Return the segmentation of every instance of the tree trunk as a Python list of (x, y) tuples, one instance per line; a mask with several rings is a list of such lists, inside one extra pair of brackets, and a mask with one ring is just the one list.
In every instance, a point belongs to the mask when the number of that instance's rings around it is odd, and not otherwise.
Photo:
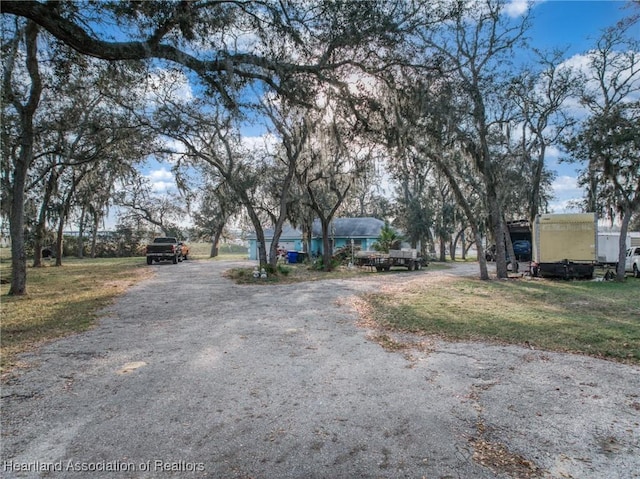
[(303, 251), (307, 252), (311, 257), (315, 252), (312, 251), (313, 219), (304, 219), (301, 225), (303, 246)]
[(629, 208), (625, 208), (622, 219), (621, 224), (620, 234), (619, 241), (619, 251), (618, 262), (616, 272), (616, 281), (624, 281), (626, 275), (625, 271), (626, 257), (626, 238), (628, 231), (628, 227), (633, 211)]
[(48, 199), (46, 193), (41, 205), (37, 222), (35, 226), (33, 235), (34, 241), (34, 246), (33, 267), (42, 267), (42, 251), (44, 243), (44, 239), (46, 234), (46, 208)]
[[(25, 295), (27, 291), (26, 287), (27, 275), (24, 228), (24, 206), (27, 172), (33, 161), (34, 130), (33, 119), (36, 110), (39, 103), (42, 87), (38, 66), (37, 53), (37, 43), (38, 27), (33, 21), (28, 21), (25, 33), (27, 55), (26, 59), (27, 67), (31, 81), (31, 86), (27, 104), (23, 106), (15, 99), (14, 104), (20, 115), (21, 125), (20, 152), (15, 164), (13, 174), (13, 183), (11, 188), (10, 223), (12, 266), (12, 277), (9, 295)], [(5, 91), (8, 95), (13, 96), (13, 91)], [(10, 79), (5, 79), (5, 85), (10, 84)]]
[(488, 280), (489, 278), (486, 259), (482, 245), (482, 238), (480, 234), (479, 230), (472, 225), (472, 228), (474, 235), (478, 257), (478, 259), (480, 270), (480, 278), (483, 280)]
[(487, 188), (487, 193), (489, 208), (489, 217), (492, 224), (493, 237), (496, 238), (496, 271), (498, 279), (503, 279), (508, 277), (507, 270), (506, 255), (504, 222), (502, 220), (502, 214), (497, 195), (494, 186), (489, 187), (489, 184)]
[(84, 237), (83, 239), (85, 223), (86, 208), (83, 204), (80, 216), (79, 227), (79, 233), (78, 237), (77, 252), (76, 254), (77, 258), (82, 259), (84, 255)]
[(62, 266), (63, 248), (64, 242), (63, 233), (65, 224), (70, 212), (72, 199), (74, 195), (75, 189), (78, 183), (84, 175), (84, 173), (78, 178), (74, 178), (72, 185), (63, 203), (60, 213), (57, 238), (56, 243), (56, 266)]
[(465, 255), (464, 234), (465, 229), (463, 227), (456, 235), (450, 246), (450, 256), (452, 261), (455, 261), (456, 255), (457, 245), (460, 240), (462, 241), (462, 259), (465, 259)]
[(62, 266), (63, 246), (64, 245), (63, 232), (65, 222), (64, 215), (61, 214), (61, 216), (59, 220), (57, 233), (56, 244), (55, 251), (56, 249), (56, 259), (55, 266)]
[(99, 223), (99, 215), (97, 210), (94, 210), (93, 214), (92, 223), (92, 235), (91, 252), (90, 254), (91, 258), (96, 258), (97, 239)]
[(480, 231), (477, 221), (477, 217), (472, 210), (455, 177), (446, 161), (442, 158), (433, 158), (436, 165), (447, 179), (458, 203), (463, 210), (473, 232), (477, 247), (478, 255), (478, 259), (480, 270), (480, 280), (488, 280), (489, 278), (486, 261), (482, 245)]
[(327, 272), (331, 271), (332, 267), (332, 252), (331, 248), (329, 232), (330, 226), (330, 220), (322, 219), (321, 217), (321, 222), (323, 241), (323, 271)]
[(219, 241), (222, 234), (222, 229), (215, 231), (212, 240), (210, 255), (211, 258), (217, 257), (219, 253)]
[(60, 212), (57, 235), (56, 244), (56, 261), (55, 266), (62, 266), (62, 262), (64, 243), (63, 233), (66, 220), (69, 211), (72, 195), (69, 193), (63, 204), (62, 208)]
[[(540, 201), (540, 185), (544, 166), (544, 162), (546, 147), (545, 143), (541, 141), (540, 147), (540, 151), (534, 164), (534, 175), (530, 197), (530, 204), (529, 221), (530, 225), (534, 224), (536, 218), (539, 213)], [(594, 209), (589, 211), (595, 211)]]
[(238, 190), (239, 195), (242, 199), (248, 214), (256, 233), (256, 242), (259, 264), (261, 268), (268, 265), (264, 232), (261, 221), (256, 212), (251, 205), (251, 203), (243, 190), (241, 194)]
[[(24, 167), (27, 160), (21, 159), (20, 165), (16, 165), (14, 173), (12, 193), (12, 200), (10, 218), (11, 254), (12, 275), (9, 295), (25, 295), (27, 291), (26, 287), (27, 275), (25, 246), (24, 215), (24, 189), (26, 181), (26, 167)], [(27, 156), (24, 152), (26, 148), (32, 148), (32, 144), (28, 145), (22, 144), (22, 151), (20, 156)]]
[(282, 184), (279, 204), (278, 215), (274, 225), (274, 233), (269, 254), (269, 264), (275, 270), (278, 258), (277, 250), (284, 223), (287, 217), (288, 211), (287, 203), (289, 196), (289, 192), (293, 178), (294, 178), (296, 161), (293, 155), (289, 155), (288, 169), (287, 174), (284, 179)]
[(446, 244), (447, 238), (441, 234), (439, 236), (439, 245), (440, 249), (439, 256), (439, 261), (444, 262), (446, 261)]
[(52, 167), (47, 180), (43, 197), (34, 234), (34, 256), (33, 267), (42, 267), (42, 251), (44, 244), (43, 244), (46, 234), (47, 211), (50, 199), (52, 195), (57, 182), (58, 174), (56, 169)]
[(466, 260), (467, 253), (468, 249), (465, 232), (466, 226), (461, 232), (460, 238), (461, 246), (461, 258), (463, 261)]
[(465, 244), (463, 252), (463, 259), (467, 260), (466, 259), (467, 257), (470, 249), (475, 243), (476, 245), (475, 241), (469, 241), (465, 243)]
[(506, 225), (504, 229), (504, 234), (506, 249), (506, 253), (510, 260), (512, 267), (512, 272), (517, 273), (519, 269), (519, 265), (513, 247), (513, 243), (510, 236), (510, 233)]

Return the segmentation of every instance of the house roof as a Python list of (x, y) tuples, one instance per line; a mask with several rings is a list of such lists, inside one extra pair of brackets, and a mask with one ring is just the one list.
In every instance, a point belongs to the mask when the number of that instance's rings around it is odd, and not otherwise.
[[(330, 230), (330, 235), (335, 237), (352, 238), (377, 238), (380, 234), (380, 232), (385, 223), (381, 220), (371, 217), (365, 217), (363, 218), (336, 218), (331, 221)], [(301, 239), (302, 235), (301, 231), (288, 225), (284, 225), (280, 240), (295, 239)], [(322, 237), (321, 225), (319, 220), (314, 220), (312, 227), (312, 237)], [(273, 228), (264, 229), (265, 238), (272, 238), (274, 230)], [(255, 232), (248, 235), (248, 239), (255, 239)]]
[[(280, 240), (290, 240), (301, 239), (303, 233), (298, 229), (294, 228), (287, 224), (285, 224), (281, 233)], [(274, 233), (274, 228), (265, 228), (264, 233), (265, 239), (269, 239), (273, 237)], [(256, 239), (256, 232), (252, 232), (247, 235), (248, 239)]]
[[(365, 237), (370, 238), (377, 238), (380, 234), (380, 232), (385, 223), (381, 220), (371, 217), (366, 217), (362, 218), (336, 218), (331, 222), (329, 231), (331, 236), (351, 238)], [(313, 224), (312, 231), (313, 236), (322, 237), (321, 225), (319, 220), (315, 220)]]

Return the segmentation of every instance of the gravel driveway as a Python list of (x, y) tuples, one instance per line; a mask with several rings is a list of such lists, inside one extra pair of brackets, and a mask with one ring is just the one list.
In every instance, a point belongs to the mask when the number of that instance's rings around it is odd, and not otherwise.
[(22, 359), (33, 367), (22, 371), (2, 386), (2, 477), (195, 478), (595, 478), (640, 478), (640, 368), (575, 355), (551, 353), (511, 346), (444, 342), (426, 338), (407, 338), (415, 347), (390, 353), (370, 338), (375, 334), (360, 325), (350, 298), (394, 281), (435, 281), (439, 275), (477, 273), (477, 269), (442, 272), (427, 271), (390, 275), (372, 273), (364, 278), (312, 282), (292, 285), (240, 286), (222, 278), (221, 272), (235, 263), (190, 261), (177, 265), (155, 265), (156, 276), (134, 287), (109, 308), (95, 330), (54, 342)]

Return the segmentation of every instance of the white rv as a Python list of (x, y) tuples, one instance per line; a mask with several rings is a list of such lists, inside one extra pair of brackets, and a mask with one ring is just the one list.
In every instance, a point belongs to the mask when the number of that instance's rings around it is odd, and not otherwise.
[[(620, 233), (618, 232), (599, 232), (597, 240), (597, 257), (600, 264), (614, 265), (617, 264), (618, 260)], [(625, 244), (625, 250), (631, 247), (640, 246), (640, 232), (628, 232)]]

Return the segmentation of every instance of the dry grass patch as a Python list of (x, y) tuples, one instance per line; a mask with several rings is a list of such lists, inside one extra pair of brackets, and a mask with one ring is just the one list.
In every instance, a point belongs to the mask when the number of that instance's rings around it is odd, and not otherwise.
[(490, 442), (483, 439), (475, 439), (470, 442), (474, 449), (473, 458), (476, 462), (498, 474), (503, 474), (509, 477), (521, 479), (533, 479), (546, 477), (546, 473), (533, 463), (520, 455), (510, 452), (504, 444), (500, 443)]
[[(135, 283), (153, 274), (153, 270), (147, 267), (143, 258), (119, 258), (115, 259), (67, 259), (62, 267), (46, 266), (42, 268), (28, 268), (27, 296), (8, 296), (9, 284), (1, 284), (2, 316), (0, 346), (2, 356), (0, 366), (4, 371), (16, 365), (16, 355), (47, 340), (86, 330), (94, 324), (98, 310)], [(2, 280), (10, 279), (11, 270), (3, 263), (1, 273)]]

